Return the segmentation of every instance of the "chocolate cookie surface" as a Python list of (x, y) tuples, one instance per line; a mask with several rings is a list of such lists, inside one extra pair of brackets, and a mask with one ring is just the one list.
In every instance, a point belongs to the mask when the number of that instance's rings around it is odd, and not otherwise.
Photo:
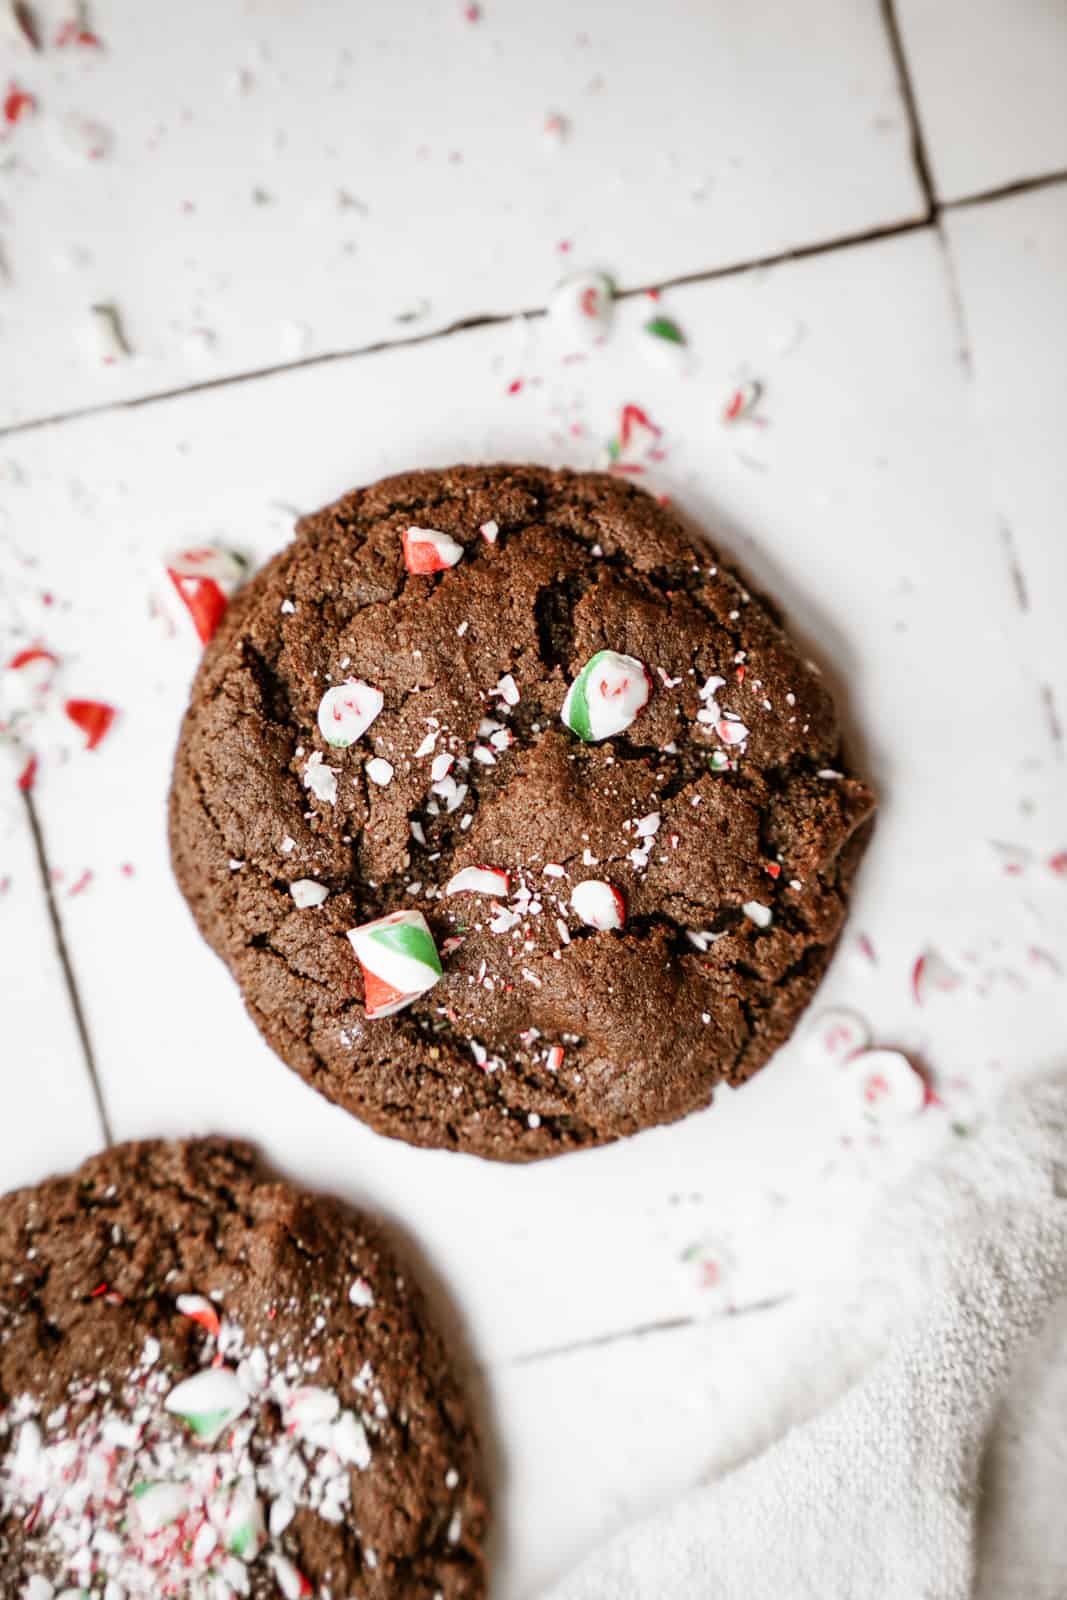
[(411, 473), (354, 492), (298, 525), (295, 540), (241, 592), (201, 664), (177, 752), (170, 817), (173, 866), (203, 934), (233, 971), (252, 1017), (276, 1052), (321, 1092), (389, 1136), (503, 1159), (528, 1160), (607, 1141), (707, 1105), (716, 1082), (741, 1083), (787, 1038), (831, 956), (873, 799), (844, 769), (831, 697), (769, 613), (703, 543), (694, 543), (671, 511), (617, 477), (504, 466)]
[(319, 1600), (478, 1600), (487, 1592), (481, 1550), (486, 1518), (476, 1441), (440, 1342), (375, 1227), (340, 1206), (265, 1177), (248, 1148), (217, 1140), (122, 1145), (88, 1161), (74, 1173), (0, 1198), (0, 1594), (27, 1600), (80, 1595), (225, 1600), (315, 1596)]

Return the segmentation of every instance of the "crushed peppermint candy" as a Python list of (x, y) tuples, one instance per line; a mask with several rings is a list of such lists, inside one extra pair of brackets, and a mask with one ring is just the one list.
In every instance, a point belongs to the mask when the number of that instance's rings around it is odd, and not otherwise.
[(499, 524), (494, 520), (489, 520), (481, 525), (479, 529), (480, 535), (488, 544), (492, 545), (497, 542), (499, 535)]
[(849, 1060), (870, 1044), (870, 1030), (862, 1017), (841, 1007), (825, 1011), (817, 1017), (805, 1033), (804, 1042), (804, 1056), (814, 1065), (839, 1065)]
[(625, 921), (625, 903), (621, 892), (608, 882), (600, 880), (585, 880), (575, 885), (571, 893), (570, 904), (573, 911), (585, 925), (601, 931), (621, 929)]
[(316, 798), (327, 804), (335, 805), (338, 791), (336, 770), (324, 764), (321, 752), (315, 752), (310, 755), (305, 765), (303, 776), (304, 784)]
[(580, 346), (593, 344), (602, 339), (610, 327), (614, 311), (615, 285), (607, 275), (599, 272), (582, 272), (570, 276), (558, 283), (549, 300), (548, 313), (553, 330), (566, 341)]
[(759, 928), (764, 929), (770, 925), (773, 919), (773, 914), (770, 908), (757, 900), (751, 900), (743, 903), (742, 910), (746, 918)]
[(407, 570), (414, 574), (431, 574), (453, 567), (462, 559), (464, 552), (463, 546), (446, 533), (437, 530), (417, 527), (407, 527), (402, 539), (404, 559)]
[(613, 737), (629, 728), (649, 700), (652, 687), (650, 675), (644, 665), (635, 658), (609, 650), (601, 650), (591, 657), (568, 690), (560, 712), (562, 722), (584, 742), (597, 742)]
[(864, 1119), (881, 1124), (890, 1124), (905, 1121), (917, 1116), (932, 1102), (926, 1081), (905, 1054), (891, 1048), (864, 1049), (849, 1059), (843, 1085), (854, 1095)]
[(305, 878), (297, 880), (290, 884), (289, 889), (292, 900), (298, 909), (305, 909), (317, 907), (323, 904), (328, 897), (329, 892), (326, 886), (312, 879)]
[(364, 769), (369, 780), (380, 787), (388, 786), (394, 775), (394, 767), (390, 762), (381, 757), (374, 757), (367, 761)]
[(357, 742), (367, 731), (383, 709), (384, 697), (379, 689), (360, 680), (350, 679), (329, 689), (321, 697), (317, 715), (318, 727), (325, 741), (336, 748), (346, 748)]
[(506, 705), (513, 706), (519, 704), (521, 696), (512, 673), (508, 673), (501, 676), (491, 693), (495, 697), (502, 698)]
[(451, 877), (445, 887), (445, 894), (449, 896), (460, 893), (472, 893), (500, 898), (506, 898), (509, 892), (509, 875), (501, 869), (485, 867), (468, 867), (460, 870)]
[(138, 1365), (123, 1383), (80, 1384), (71, 1392), (77, 1407), (62, 1405), (43, 1416), (31, 1395), (19, 1396), (0, 1416), (0, 1440), (11, 1439), (0, 1462), (0, 1518), (16, 1518), (34, 1531), (32, 1546), (37, 1573), (27, 1575), (19, 1600), (80, 1600), (91, 1593), (103, 1600), (154, 1600), (169, 1595), (224, 1600), (264, 1592), (261, 1570), (271, 1574), (281, 1595), (312, 1595), (312, 1589), (283, 1548), (282, 1538), (298, 1512), (337, 1525), (351, 1518), (352, 1474), (370, 1468), (373, 1419), (346, 1408), (332, 1391), (304, 1384), (305, 1368), (291, 1356), (279, 1365), (276, 1346), (247, 1348), (242, 1328), (219, 1320), (213, 1304), (202, 1295), (182, 1294), (176, 1302), (178, 1312), (199, 1323), (237, 1365), (210, 1365), (177, 1382), (159, 1366), (160, 1342), (148, 1338)]
[(365, 1012), (368, 1020), (386, 1017), (407, 1007), (439, 981), (443, 971), (432, 934), (421, 912), (403, 910), (347, 931), (363, 972), (365, 993)]
[(236, 552), (213, 545), (200, 545), (174, 551), (164, 559), (165, 571), (201, 643), (207, 644), (215, 634), (231, 599), (246, 575), (248, 565)]

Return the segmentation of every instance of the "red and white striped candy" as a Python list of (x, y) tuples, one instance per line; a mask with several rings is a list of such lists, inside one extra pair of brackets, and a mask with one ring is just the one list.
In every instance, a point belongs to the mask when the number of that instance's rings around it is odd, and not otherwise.
[(404, 1009), (441, 978), (442, 968), (430, 930), (421, 912), (404, 910), (347, 931), (363, 972), (365, 989), (365, 1013), (369, 1021), (384, 1017)]
[(917, 958), (912, 970), (912, 987), (916, 1003), (922, 1005), (935, 992), (948, 993), (960, 988), (962, 980), (937, 951), (929, 947)]
[(463, 546), (446, 533), (433, 529), (410, 527), (404, 532), (402, 541), (405, 564), (408, 571), (414, 574), (431, 574), (453, 567), (462, 559), (464, 552)]
[(351, 679), (326, 691), (320, 702), (317, 715), (318, 725), (324, 739), (333, 747), (348, 748), (364, 735), (383, 709), (384, 697), (379, 689), (360, 680)]
[(866, 1119), (885, 1125), (907, 1121), (921, 1113), (929, 1100), (925, 1080), (904, 1054), (890, 1049), (870, 1049), (853, 1056), (846, 1065), (846, 1081), (856, 1096), (858, 1107)]
[(608, 650), (596, 653), (585, 665), (567, 692), (560, 714), (565, 725), (585, 742), (598, 742), (614, 736), (628, 728), (648, 702), (652, 689), (651, 679), (644, 664), (632, 657)]
[(197, 1294), (182, 1294), (177, 1297), (176, 1306), (179, 1313), (201, 1326), (213, 1337), (217, 1338), (220, 1331), (220, 1319), (216, 1308), (212, 1302), (205, 1297)]
[(227, 608), (230, 599), (242, 582), (246, 570), (245, 563), (235, 553), (213, 545), (204, 545), (176, 551), (165, 558), (165, 570), (193, 623), (199, 639), (206, 644), (213, 636)]
[(485, 867), (471, 867), (459, 870), (448, 882), (445, 889), (446, 896), (461, 893), (473, 893), (502, 898), (507, 898), (509, 887), (508, 875), (501, 870)]
[(42, 705), (52, 684), (59, 661), (53, 653), (41, 647), (31, 647), (22, 650), (12, 657), (5, 668), (2, 680), (2, 700), (0, 714), (7, 717), (35, 710)]
[(609, 883), (601, 880), (585, 880), (575, 885), (570, 898), (571, 908), (585, 925), (601, 931), (621, 929), (625, 921), (625, 903), (619, 890)]
[(819, 1015), (807, 1031), (804, 1042), (804, 1056), (814, 1065), (841, 1065), (862, 1050), (871, 1042), (867, 1023), (855, 1013), (842, 1009), (830, 1009)]

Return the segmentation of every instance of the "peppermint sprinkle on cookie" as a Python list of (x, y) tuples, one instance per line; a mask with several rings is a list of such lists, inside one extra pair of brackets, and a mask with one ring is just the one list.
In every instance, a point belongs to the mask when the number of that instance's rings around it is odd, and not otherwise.
[(571, 908), (585, 925), (598, 930), (605, 931), (621, 929), (625, 922), (625, 903), (619, 890), (604, 880), (585, 880), (575, 885), (570, 898)]
[(628, 729), (648, 702), (652, 689), (651, 679), (644, 665), (634, 658), (607, 649), (596, 653), (585, 665), (567, 692), (560, 714), (563, 723), (584, 742), (600, 742)]
[(458, 564), (464, 553), (463, 546), (446, 533), (437, 530), (410, 526), (403, 534), (403, 553), (407, 570), (414, 574), (430, 574), (445, 570)]
[(326, 691), (322, 697), (318, 708), (317, 719), (320, 732), (327, 743), (337, 748), (346, 748), (357, 742), (368, 730), (383, 709), (384, 697), (379, 689), (360, 680), (351, 679)]

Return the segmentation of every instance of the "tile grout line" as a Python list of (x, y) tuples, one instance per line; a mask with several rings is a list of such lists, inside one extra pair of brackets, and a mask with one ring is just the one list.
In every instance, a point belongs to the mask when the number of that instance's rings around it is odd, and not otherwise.
[(77, 984), (64, 933), (62, 919), (55, 898), (43, 835), (36, 809), (29, 792), (24, 792), (23, 797), (52, 928), (56, 951), (63, 974), (95, 1106), (106, 1147), (114, 1144), (114, 1137)]
[(923, 194), (926, 206), (926, 221), (936, 225), (939, 210), (926, 141), (918, 111), (917, 99), (909, 70), (906, 53), (895, 9), (895, 0), (881, 0), (881, 14), (890, 52), (896, 71), (899, 89), (909, 129), (911, 154), (916, 177)]
[[(522, 319), (535, 320), (547, 315), (545, 305), (463, 317), (445, 325), (422, 333), (380, 338), (369, 343), (211, 378), (119, 400), (96, 403), (0, 426), (0, 441), (94, 416), (133, 410), (174, 399), (391, 351), (406, 349)], [(931, 200), (921, 216), (881, 225), (858, 232), (803, 244), (736, 263), (663, 278), (618, 291), (617, 299), (625, 300), (660, 290), (697, 286), (924, 231), (927, 227), (939, 231), (940, 218), (947, 212), (967, 209), (1067, 183), (1066, 169), (950, 200)]]
[(514, 1369), (554, 1359), (588, 1352), (632, 1340), (641, 1340), (703, 1326), (712, 1326), (777, 1309), (793, 1301), (797, 1296), (791, 1291), (728, 1308), (714, 1317), (701, 1317), (690, 1315), (668, 1318), (628, 1328), (617, 1329), (556, 1345), (475, 1364), (477, 1370), (486, 1373), (502, 1369)]

